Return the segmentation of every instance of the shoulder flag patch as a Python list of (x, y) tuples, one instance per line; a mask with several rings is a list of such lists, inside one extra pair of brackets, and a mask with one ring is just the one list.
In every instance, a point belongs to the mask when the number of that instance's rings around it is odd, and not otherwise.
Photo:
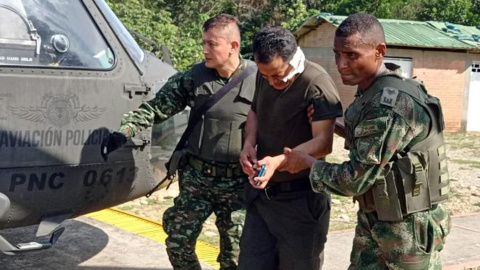
[(385, 87), (383, 90), (382, 95), (379, 103), (390, 107), (394, 107), (395, 105), (399, 90), (395, 88), (389, 87)]

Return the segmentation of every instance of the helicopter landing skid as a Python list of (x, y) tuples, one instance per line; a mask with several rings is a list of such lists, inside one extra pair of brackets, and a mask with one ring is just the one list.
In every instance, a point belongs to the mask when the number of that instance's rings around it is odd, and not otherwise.
[(4, 238), (0, 234), (0, 251), (8, 255), (13, 255), (25, 252), (32, 251), (36, 251), (40, 250), (47, 249), (54, 245), (58, 239), (65, 229), (64, 227), (59, 227), (53, 231), (49, 241), (42, 242), (38, 242), (20, 243), (15, 245), (15, 246), (10, 243)]

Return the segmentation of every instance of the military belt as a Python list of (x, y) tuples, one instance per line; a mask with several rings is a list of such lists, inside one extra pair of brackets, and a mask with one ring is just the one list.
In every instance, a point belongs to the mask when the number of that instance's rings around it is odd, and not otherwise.
[(265, 187), (264, 192), (266, 197), (270, 200), (274, 198), (276, 196), (281, 193), (286, 193), (307, 190), (311, 190), (311, 186), (309, 178), (300, 178), (302, 179), (298, 179), (291, 181), (280, 183), (270, 183)]
[(232, 178), (236, 177), (245, 176), (241, 167), (238, 163), (229, 164), (227, 163), (208, 162), (200, 159), (192, 155), (188, 155), (188, 163), (196, 170), (205, 174), (210, 177), (221, 177)]

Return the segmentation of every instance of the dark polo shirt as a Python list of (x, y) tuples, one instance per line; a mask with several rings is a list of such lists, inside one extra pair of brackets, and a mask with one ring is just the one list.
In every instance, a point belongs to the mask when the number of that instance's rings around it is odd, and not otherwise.
[[(283, 147), (293, 148), (303, 143), (312, 139), (312, 128), (307, 115), (307, 108), (309, 104), (314, 104), (314, 112), (313, 121), (325, 120), (342, 116), (343, 112), (336, 86), (331, 78), (323, 68), (317, 64), (307, 60), (305, 64), (305, 69), (288, 88), (281, 90), (276, 90), (269, 85), (268, 81), (263, 78), (260, 73), (257, 73), (256, 84), (256, 89), (252, 103), (251, 109), (256, 113), (258, 122), (257, 145), (257, 156), (259, 160), (267, 156), (275, 156), (283, 153)], [(285, 172), (276, 172), (271, 179), (272, 182), (283, 182), (305, 177), (309, 176), (309, 170), (306, 169), (298, 173), (292, 174)]]

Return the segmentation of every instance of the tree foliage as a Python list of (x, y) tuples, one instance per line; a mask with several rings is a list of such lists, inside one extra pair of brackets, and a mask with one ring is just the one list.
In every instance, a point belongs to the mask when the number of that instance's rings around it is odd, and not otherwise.
[(418, 20), (423, 21), (427, 20), (446, 21), (457, 24), (472, 25), (474, 26), (480, 24), (480, 0), (413, 0), (409, 1), (397, 0), (341, 0), (337, 1), (333, 0), (328, 0), (323, 3), (322, 9), (339, 15), (347, 15), (352, 13), (361, 12), (369, 13), (379, 18), (392, 19)]
[(478, 7), (478, 0), (471, 1), (469, 0), (429, 0), (424, 3), (423, 7), (419, 13), (419, 19), (428, 20), (447, 21), (453, 23), (468, 25), (472, 24), (471, 25), (480, 23), (478, 9), (475, 14), (474, 5), (475, 1)]
[[(357, 12), (364, 12), (372, 14), (379, 18), (417, 20), (433, 20), (475, 26), (480, 24), (480, 0), (413, 0), (409, 1), (399, 0), (106, 0), (112, 9), (127, 27), (147, 37), (159, 45), (164, 44), (169, 48), (175, 68), (183, 70), (202, 59), (202, 24), (208, 18), (219, 13), (227, 13), (237, 16), (241, 22), (242, 42), (242, 54), (246, 57), (251, 57), (251, 49), (252, 39), (256, 31), (267, 25), (281, 25), (292, 31), (296, 30), (305, 20), (321, 11), (330, 12), (337, 15), (346, 15)], [(138, 40), (141, 45), (148, 46), (145, 42)]]

